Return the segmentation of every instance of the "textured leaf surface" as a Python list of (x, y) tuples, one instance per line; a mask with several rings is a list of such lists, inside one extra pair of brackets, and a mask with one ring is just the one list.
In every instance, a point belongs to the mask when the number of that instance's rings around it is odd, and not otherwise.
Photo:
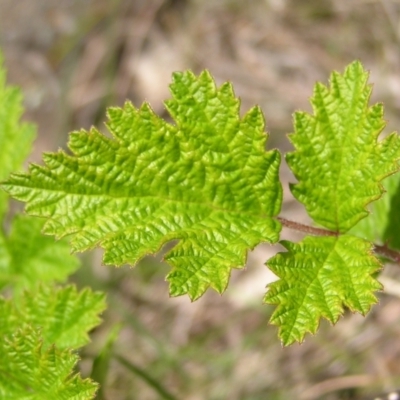
[(6, 237), (2, 234), (0, 236), (0, 289), (6, 286), (12, 286), (15, 292), (19, 292), (23, 289), (27, 289), (35, 287), (39, 282), (43, 283), (53, 281), (62, 282), (79, 267), (79, 262), (78, 258), (70, 254), (70, 248), (68, 242), (65, 240), (56, 241), (52, 238), (44, 236), (41, 232), (43, 227), (44, 221), (36, 218), (18, 215), (12, 221), (10, 236)]
[(54, 344), (61, 349), (71, 348), (76, 349), (83, 346), (89, 341), (87, 333), (100, 323), (99, 315), (105, 308), (104, 295), (87, 289), (79, 292), (72, 286), (57, 289), (52, 287), (41, 286), (34, 291), (24, 293), (15, 305), (8, 300), (0, 298), (0, 331), (12, 333), (24, 324), (40, 329), (42, 337), (43, 346), (46, 350), (50, 345)]
[(353, 62), (345, 71), (343, 75), (333, 72), (330, 79), (330, 88), (318, 83), (315, 87), (311, 101), (315, 115), (299, 112), (295, 114), (295, 132), (290, 138), (297, 151), (287, 154), (287, 161), (299, 182), (291, 187), (294, 196), (304, 204), (310, 216), (318, 223), (332, 230), (345, 233), (367, 214), (366, 205), (380, 197), (383, 191), (379, 181), (398, 170), (397, 161), (400, 157), (400, 142), (398, 134), (392, 134), (378, 143), (377, 139), (385, 124), (383, 118), (383, 107), (381, 103), (368, 108), (371, 86), (367, 85), (368, 75), (359, 62)]
[(267, 262), (268, 267), (281, 279), (269, 285), (269, 289), (265, 297), (265, 302), (278, 305), (271, 318), (271, 323), (280, 326), (279, 334), (284, 345), (288, 345), (296, 341), (302, 342), (305, 334), (309, 332), (314, 334), (318, 328), (321, 316), (335, 324), (345, 307), (365, 315), (377, 300), (373, 292), (382, 288), (379, 282), (370, 275), (382, 268), (379, 261), (374, 257), (370, 243), (356, 237), (348, 235), (337, 237), (307, 237), (299, 243), (281, 242), (289, 252), (279, 253)]
[(2, 339), (0, 343), (0, 398), (20, 400), (67, 399), (81, 400), (93, 398), (97, 387), (95, 383), (89, 380), (82, 380), (73, 370), (79, 358), (70, 352), (82, 346), (88, 341), (87, 332), (100, 322), (98, 315), (104, 308), (104, 300), (102, 295), (86, 290), (78, 293), (74, 287), (66, 287), (61, 289), (42, 287), (33, 292), (26, 292), (19, 299), (17, 303), (0, 297), (0, 335)]
[(189, 72), (175, 74), (171, 90), (174, 98), (166, 102), (166, 106), (177, 125), (171, 125), (156, 116), (146, 103), (138, 111), (129, 102), (121, 109), (110, 109), (108, 126), (114, 138), (107, 138), (96, 130), (76, 132), (71, 135), (69, 145), (73, 157), (61, 152), (46, 155), (44, 167), (33, 165), (28, 175), (14, 175), (4, 187), (14, 196), (27, 203), (26, 212), (48, 218), (44, 231), (57, 237), (72, 234), (72, 249), (80, 251), (99, 245), (105, 248), (104, 262), (108, 264), (134, 264), (145, 255), (157, 251), (170, 240), (179, 239), (179, 243), (166, 257), (174, 268), (168, 278), (172, 295), (188, 294), (193, 299), (199, 298), (210, 285), (220, 293), (225, 289), (232, 268), (240, 268), (245, 264), (247, 250), (262, 242), (274, 242), (279, 239), (280, 223), (271, 218), (280, 212), (282, 192), (278, 176), (280, 156), (276, 150), (265, 153), (266, 138), (263, 116), (258, 108), (251, 109), (243, 118), (239, 117), (239, 100), (234, 96), (231, 84), (225, 84), (217, 89), (209, 73), (204, 71), (198, 78)]
[(0, 398), (10, 400), (42, 400), (46, 399), (69, 400), (84, 400), (94, 398), (97, 387), (96, 383), (87, 379), (83, 380), (78, 375), (74, 375), (73, 370), (78, 360), (76, 355), (67, 350), (61, 351), (54, 347), (43, 350), (40, 332), (27, 325), (16, 331), (2, 336), (0, 343)]
[[(0, 52), (0, 181), (7, 179), (10, 173), (19, 170), (31, 150), (31, 145), (36, 133), (33, 125), (19, 122), (23, 111), (22, 104), (22, 96), (18, 88), (10, 87), (6, 87), (6, 72), (2, 65), (3, 58)], [(7, 194), (0, 190), (0, 220), (2, 219), (7, 207)]]

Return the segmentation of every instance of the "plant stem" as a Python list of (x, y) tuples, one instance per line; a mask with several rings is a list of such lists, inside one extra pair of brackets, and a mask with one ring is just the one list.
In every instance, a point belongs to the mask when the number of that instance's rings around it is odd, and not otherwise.
[[(316, 236), (338, 236), (341, 234), (338, 232), (332, 231), (320, 228), (318, 228), (292, 221), (286, 219), (281, 217), (277, 217), (276, 219), (281, 222), (282, 225), (290, 229), (305, 233)], [(384, 245), (373, 244), (373, 249), (375, 253), (392, 261), (395, 263), (400, 265), (400, 252), (389, 248), (386, 244)]]
[(387, 247), (387, 245), (381, 245), (373, 244), (375, 253), (376, 253), (398, 264), (400, 264), (400, 252), (394, 250)]
[(286, 219), (281, 217), (277, 217), (276, 219), (281, 222), (282, 225), (289, 228), (293, 230), (296, 230), (300, 232), (306, 233), (317, 236), (337, 236), (340, 234), (337, 232), (332, 231), (324, 229), (312, 227), (307, 225), (292, 221)]

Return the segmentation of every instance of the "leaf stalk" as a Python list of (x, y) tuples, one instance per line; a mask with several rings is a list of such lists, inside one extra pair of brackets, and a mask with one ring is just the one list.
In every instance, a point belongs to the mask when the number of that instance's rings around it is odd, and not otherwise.
[[(321, 228), (314, 227), (286, 219), (281, 217), (275, 218), (284, 226), (290, 229), (300, 232), (315, 236), (340, 236), (339, 232), (332, 231)], [(383, 245), (373, 244), (373, 249), (375, 253), (390, 260), (396, 264), (400, 265), (400, 252), (392, 249), (387, 246), (387, 244)]]

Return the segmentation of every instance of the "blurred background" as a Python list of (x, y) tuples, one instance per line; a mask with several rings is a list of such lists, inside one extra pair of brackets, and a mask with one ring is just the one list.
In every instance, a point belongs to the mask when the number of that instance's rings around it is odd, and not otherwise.
[[(291, 150), (286, 134), (292, 132), (292, 113), (298, 109), (310, 111), (309, 98), (316, 80), (326, 83), (332, 69), (340, 70), (357, 58), (370, 70), (374, 89), (372, 101), (384, 101), (388, 132), (400, 127), (400, 0), (394, 0), (218, 0), (0, 0), (0, 47), (3, 52), (10, 82), (21, 87), (25, 95), (26, 119), (37, 123), (39, 135), (30, 161), (39, 162), (43, 151), (53, 151), (66, 145), (70, 131), (95, 125), (103, 130), (107, 106), (122, 105), (127, 98), (138, 106), (144, 101), (149, 101), (156, 113), (167, 116), (162, 102), (169, 97), (168, 85), (173, 71), (191, 69), (196, 73), (208, 68), (218, 84), (230, 80), (242, 102), (242, 113), (257, 103), (263, 109), (270, 135), (268, 147)], [(379, 295), (380, 302), (366, 318), (348, 313), (333, 328), (323, 321), (317, 336), (308, 336), (303, 344), (282, 348), (277, 337), (277, 329), (267, 323), (273, 307), (261, 305), (266, 284), (274, 279), (263, 263), (281, 247), (261, 245), (249, 253), (247, 269), (233, 273), (230, 286), (223, 297), (211, 292), (193, 304), (186, 297), (169, 299), (165, 276), (170, 268), (161, 262), (162, 254), (142, 260), (136, 268), (116, 268), (101, 266), (101, 251), (83, 254), (82, 267), (72, 279), (79, 285), (107, 291), (109, 307), (102, 326), (92, 333), (93, 342), (83, 350), (80, 368), (85, 376), (91, 375), (102, 384), (98, 399), (144, 400), (169, 399), (190, 400), (367, 399), (377, 393), (400, 388), (400, 310), (399, 267), (388, 265), (383, 274), (386, 292)], [(294, 202), (285, 184), (285, 201), (282, 216), (302, 222), (308, 222), (303, 208)], [(294, 180), (284, 164), (281, 178), (286, 182)], [(284, 237), (299, 241), (300, 235), (284, 231)]]

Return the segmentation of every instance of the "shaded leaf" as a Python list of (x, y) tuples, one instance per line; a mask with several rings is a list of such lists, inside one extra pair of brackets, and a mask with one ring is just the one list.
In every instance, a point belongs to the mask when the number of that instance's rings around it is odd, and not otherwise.
[(38, 283), (42, 283), (54, 281), (58, 282), (62, 282), (79, 267), (79, 261), (77, 257), (70, 254), (70, 248), (67, 240), (54, 241), (54, 239), (44, 236), (41, 232), (43, 227), (44, 221), (36, 218), (20, 215), (16, 215), (12, 222), (10, 235), (7, 238), (0, 234), (0, 288), (7, 286), (12, 286), (16, 294), (25, 289), (36, 287)]
[[(11, 172), (18, 171), (31, 151), (32, 142), (36, 135), (36, 131), (34, 125), (20, 122), (20, 119), (23, 112), (22, 101), (22, 96), (20, 90), (15, 87), (6, 86), (6, 72), (3, 66), (3, 58), (0, 52), (0, 150), (1, 154), (0, 159), (0, 182), (7, 178)], [(0, 219), (1, 221), (7, 209), (8, 197), (5, 192), (0, 191)]]
[(387, 193), (378, 200), (370, 205), (370, 214), (356, 225), (351, 231), (352, 234), (360, 236), (377, 244), (387, 244), (390, 248), (400, 250), (400, 237), (399, 233), (400, 219), (400, 176), (396, 174), (387, 178), (383, 181), (383, 185)]
[(98, 385), (88, 379), (84, 380), (72, 372), (78, 360), (77, 355), (73, 354), (68, 350), (61, 351), (54, 347), (43, 350), (40, 332), (27, 325), (15, 331), (5, 335), (0, 342), (0, 398), (11, 400), (41, 400), (46, 399), (69, 400), (80, 400), (93, 399)]
[(41, 286), (36, 292), (25, 292), (17, 303), (0, 297), (0, 335), (2, 339), (0, 343), (0, 399), (29, 400), (58, 399), (84, 400), (93, 398), (98, 385), (89, 379), (84, 380), (73, 371), (79, 358), (71, 352), (88, 342), (87, 332), (100, 322), (98, 315), (104, 308), (104, 302), (103, 295), (86, 290), (79, 293), (72, 286), (59, 289)]
[(60, 288), (41, 286), (34, 291), (24, 293), (15, 304), (0, 297), (0, 333), (11, 334), (24, 324), (29, 325), (41, 331), (44, 350), (54, 344), (60, 349), (72, 348), (76, 349), (83, 346), (89, 341), (88, 332), (100, 323), (99, 315), (105, 308), (104, 295), (87, 289), (79, 292), (72, 286)]

